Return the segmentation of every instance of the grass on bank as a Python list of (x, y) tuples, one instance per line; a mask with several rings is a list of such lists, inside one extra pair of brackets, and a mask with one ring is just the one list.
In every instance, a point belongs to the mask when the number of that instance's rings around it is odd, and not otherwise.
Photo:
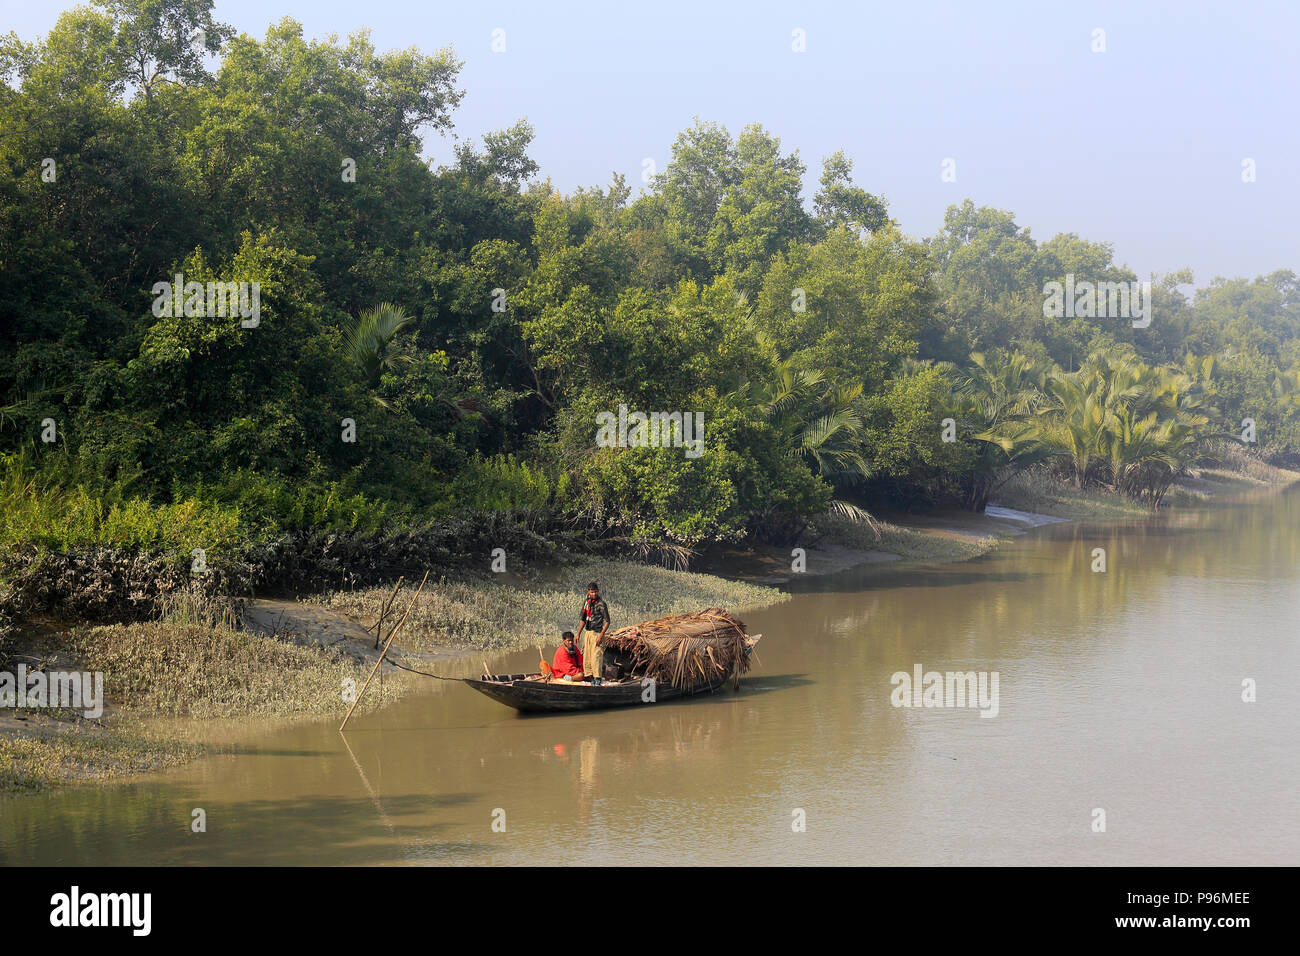
[[(27, 792), (73, 781), (134, 773), (177, 765), (204, 752), (202, 747), (169, 738), (143, 719), (161, 717), (200, 719), (251, 717), (283, 718), (342, 714), (349, 705), (342, 693), (349, 678), (359, 689), (367, 670), (341, 654), (230, 629), (222, 624), (225, 609), (183, 599), (167, 607), (168, 620), (81, 628), (43, 635), (40, 651), (85, 670), (103, 671), (111, 713), (96, 721), (68, 717), (67, 726), (35, 733), (0, 733), (0, 792)], [(736, 612), (789, 599), (777, 589), (624, 562), (593, 562), (565, 568), (561, 582), (535, 574), (523, 581), (490, 574), (469, 580), (430, 582), (402, 632), (399, 649), (433, 649), (450, 646), (498, 650), (553, 644), (563, 629), (575, 629), (586, 582), (599, 580), (617, 626), (663, 615), (717, 606)], [(370, 622), (392, 590), (390, 586), (321, 596), (312, 601)], [(408, 682), (390, 677), (371, 685), (358, 712), (374, 711), (402, 694)], [(416, 589), (412, 584), (397, 598), (402, 611)]]
[[(1015, 509), (1077, 520), (1121, 518), (1152, 515), (1149, 508), (1123, 495), (1100, 486), (1080, 488), (1056, 475), (1046, 466), (1038, 466), (1015, 475), (1001, 487), (994, 497), (995, 504)], [(1267, 464), (1235, 442), (1223, 442), (1213, 450), (1218, 461), (1194, 469), (1167, 494), (1163, 507), (1189, 507), (1202, 505), (1217, 495), (1287, 485), (1300, 479), (1300, 473)]]
[(1177, 507), (1199, 507), (1220, 493), (1242, 493), (1285, 486), (1300, 480), (1300, 472), (1265, 463), (1234, 442), (1224, 442), (1218, 453), (1219, 461), (1210, 466), (1199, 468), (1190, 479), (1172, 491), (1169, 496), (1170, 503)]
[[(952, 527), (907, 527), (881, 521), (878, 539), (868, 526), (837, 516), (818, 517), (813, 530), (834, 542), (855, 549), (896, 554), (905, 562), (926, 563), (967, 560), (992, 550), (1000, 540), (998, 535), (979, 536), (974, 529), (968, 532), (955, 520)], [(1053, 473), (1049, 467), (1037, 466), (1014, 475), (999, 488), (991, 503), (1016, 510), (1074, 520), (1103, 520), (1151, 516), (1151, 509), (1122, 494), (1100, 486), (1079, 487)], [(1288, 484), (1300, 479), (1300, 474), (1267, 464), (1232, 442), (1217, 452), (1220, 461), (1211, 467), (1196, 468), (1182, 486), (1175, 487), (1165, 498), (1165, 507), (1184, 507), (1201, 505), (1223, 491), (1234, 492)]]
[(996, 534), (984, 535), (973, 539), (964, 536), (929, 533), (884, 522), (881, 526), (880, 548), (899, 555), (904, 561), (917, 562), (965, 561), (984, 554), (994, 549), (1002, 539)]
[[(1001, 540), (997, 534), (958, 533), (937, 529), (910, 528), (886, 521), (878, 521), (879, 537), (865, 524), (834, 515), (818, 517), (813, 529), (814, 533), (843, 546), (864, 551), (883, 552), (897, 555), (904, 563), (931, 563), (968, 560), (991, 551)], [(895, 562), (889, 567), (898, 567)]]
[[(0, 792), (35, 792), (70, 782), (126, 775), (176, 766), (205, 753), (205, 746), (177, 739), (147, 718), (180, 717), (197, 720), (252, 717), (271, 718), (340, 715), (350, 706), (344, 688), (360, 689), (367, 671), (345, 656), (225, 628), (164, 621), (82, 628), (41, 638), (42, 654), (56, 654), (60, 661), (76, 661), (76, 670), (103, 671), (109, 712), (96, 721), (47, 709), (11, 712), (16, 716), (31, 715), (26, 729), (14, 722), (0, 729)], [(407, 682), (391, 678), (372, 683), (357, 712), (374, 711), (402, 694)]]
[(80, 719), (66, 728), (33, 735), (0, 733), (0, 794), (40, 792), (73, 780), (98, 779), (170, 768), (187, 762), (203, 752), (200, 745), (92, 724)]
[[(397, 642), (418, 651), (460, 646), (490, 651), (554, 645), (562, 631), (576, 629), (587, 582), (596, 580), (609, 607), (614, 628), (662, 616), (719, 607), (735, 613), (788, 600), (789, 596), (775, 589), (711, 576), (618, 561), (586, 562), (566, 569), (559, 582), (537, 574), (510, 582), (504, 576), (489, 574), (457, 580), (443, 579), (426, 585)], [(391, 586), (328, 593), (305, 599), (369, 624), (378, 618), (381, 606), (393, 591)], [(394, 604), (399, 614), (404, 612), (417, 588), (408, 582)]]
[(1016, 474), (998, 489), (991, 503), (1012, 509), (1063, 518), (1078, 520), (1123, 518), (1152, 514), (1150, 509), (1121, 494), (1099, 487), (1078, 488), (1073, 483), (1054, 474), (1047, 467), (1039, 466)]
[[(359, 688), (365, 674), (355, 662), (337, 653), (325, 652), (258, 635), (204, 626), (152, 622), (77, 629), (68, 636), (69, 650), (90, 671), (104, 671), (107, 696), (120, 708), (139, 716), (186, 717), (192, 718), (267, 717), (342, 714), (350, 704), (342, 695), (349, 679)], [(399, 693), (394, 682), (385, 682), (382, 691), (376, 682), (363, 700), (362, 710), (373, 710)]]

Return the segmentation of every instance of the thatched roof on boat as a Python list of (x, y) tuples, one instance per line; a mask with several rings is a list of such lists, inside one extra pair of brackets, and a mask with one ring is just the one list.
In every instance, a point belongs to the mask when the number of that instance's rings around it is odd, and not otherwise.
[(737, 678), (751, 666), (749, 650), (757, 639), (748, 637), (744, 623), (721, 608), (710, 608), (703, 611), (667, 617), (609, 631), (601, 641), (601, 646), (618, 652), (631, 660), (634, 672), (682, 688), (726, 678), (734, 673)]

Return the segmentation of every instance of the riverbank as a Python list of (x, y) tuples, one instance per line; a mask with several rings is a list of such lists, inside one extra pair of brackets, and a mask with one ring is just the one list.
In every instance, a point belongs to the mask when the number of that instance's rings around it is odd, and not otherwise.
[[(305, 719), (343, 715), (377, 659), (372, 626), (392, 586), (333, 591), (299, 600), (285, 597), (254, 600), (244, 612), (244, 629), (169, 621), (87, 627), (44, 626), (28, 636), (18, 650), (30, 667), (39, 662), (49, 670), (103, 671), (107, 704), (103, 717), (91, 720), (73, 712), (26, 709), (0, 711), (0, 793), (38, 790), (67, 783), (118, 778), (177, 765), (208, 751), (202, 742), (179, 739), (164, 718)], [(562, 630), (575, 628), (582, 592), (589, 579), (599, 580), (616, 622), (631, 622), (718, 605), (738, 613), (789, 599), (782, 591), (718, 577), (620, 561), (582, 561), (505, 575), (488, 572), (431, 580), (415, 603), (416, 583), (404, 584), (393, 603), (399, 614), (412, 609), (385, 665), (363, 699), (359, 712), (378, 710), (426, 679), (402, 670), (407, 667), (456, 677), (476, 673), (481, 656), (540, 646), (548, 658)]]
[[(467, 688), (420, 678), (418, 691), (337, 733), (338, 720), (231, 722), (229, 743), (218, 737), (208, 758), (122, 784), (0, 799), (0, 840), (15, 863), (63, 865), (86, 861), (117, 865), (493, 865), (582, 864), (596, 852), (606, 862), (673, 862), (683, 835), (644, 829), (647, 814), (699, 823), (689, 835), (717, 863), (740, 852), (757, 863), (779, 863), (796, 852), (804, 863), (942, 863), (974, 855), (998, 865), (1144, 863), (1153, 859), (1150, 837), (1118, 826), (1103, 847), (1086, 827), (1089, 802), (1063, 807), (1061, 795), (1102, 787), (1147, 826), (1165, 824), (1157, 850), (1193, 866), (1209, 856), (1280, 858), (1298, 844), (1296, 827), (1238, 828), (1242, 816), (1284, 823), (1293, 781), (1258, 774), (1258, 768), (1285, 765), (1294, 708), (1262, 721), (1257, 707), (1295, 704), (1272, 693), (1253, 706), (1240, 701), (1242, 675), (1289, 672), (1297, 661), (1285, 610), (1300, 598), (1300, 573), (1284, 558), (1300, 550), (1300, 496), (1292, 490), (1149, 518), (1048, 527), (1025, 535), (970, 563), (858, 572), (790, 589), (791, 601), (740, 615), (763, 638), (759, 662), (739, 691), (641, 712), (638, 708), (558, 717), (523, 718)], [(999, 714), (984, 720), (974, 706), (940, 711), (893, 706), (893, 674), (924, 669), (1001, 673)], [(1224, 793), (1203, 835), (1179, 844), (1178, 826), (1204, 810), (1203, 796), (1228, 778), (1265, 783), (1259, 804)], [(601, 835), (597, 845), (546, 846), (536, 838), (570, 825)], [(795, 806), (815, 806), (823, 824), (778, 846)], [(1198, 693), (1135, 693), (1135, 675), (1163, 674), (1161, 686)], [(992, 780), (1017, 799), (993, 807), (973, 778)], [(191, 835), (186, 824), (196, 806), (208, 810), (207, 835)], [(488, 663), (520, 670), (534, 658), (531, 649)], [(177, 733), (220, 733), (215, 721), (186, 721)], [(1044, 843), (1040, 834), (1072, 823), (1077, 822), (1070, 840)], [(489, 830), (496, 807), (508, 815), (510, 837)], [(1107, 550), (1107, 573), (1090, 570), (1096, 546)], [(991, 811), (1007, 840), (985, 840)], [(939, 826), (945, 843), (916, 839)], [(1243, 581), (1264, 596), (1243, 601)], [(737, 804), (753, 810), (735, 827)]]
[[(623, 561), (585, 561), (569, 567), (535, 569), (519, 575), (489, 574), (442, 580), (427, 588), (414, 605), (400, 637), (401, 654), (417, 656), (440, 653), (460, 656), (541, 647), (552, 652), (562, 631), (576, 629), (579, 608), (588, 581), (597, 581), (617, 625), (720, 606), (738, 614), (789, 599), (775, 589), (709, 574), (679, 571)], [(335, 592), (309, 597), (302, 602), (309, 608), (325, 608), (354, 621), (377, 619), (381, 605), (393, 591), (389, 586)], [(415, 584), (406, 584), (393, 606), (404, 610), (415, 596)]]
[[(0, 793), (38, 790), (67, 782), (116, 778), (175, 766), (206, 752), (202, 743), (177, 737), (167, 718), (207, 721), (224, 718), (307, 719), (343, 712), (366, 672), (348, 656), (333, 649), (311, 649), (268, 636), (217, 626), (160, 621), (130, 624), (64, 628), (47, 624), (27, 637), (18, 656), (30, 671), (103, 673), (104, 690), (103, 714), (91, 719), (75, 708), (0, 708)], [(376, 710), (403, 693), (398, 682), (376, 682), (362, 702), (361, 711)]]
[[(1044, 467), (1020, 473), (1001, 487), (993, 499), (995, 504), (1071, 520), (1102, 520), (1149, 516), (1153, 513), (1147, 508), (1123, 496), (1101, 488), (1078, 488), (1069, 482), (1053, 476)], [(1265, 463), (1241, 451), (1239, 446), (1229, 443), (1224, 448), (1222, 461), (1211, 466), (1193, 469), (1176, 483), (1166, 496), (1162, 510), (1205, 506), (1217, 498), (1278, 490), (1300, 481), (1300, 473)]]
[[(179, 737), (164, 719), (296, 720), (342, 715), (378, 656), (373, 625), (393, 586), (385, 584), (297, 596), (262, 596), (245, 604), (237, 628), (182, 607), (162, 621), (89, 627), (44, 622), (15, 649), (24, 659), (52, 670), (103, 671), (108, 706), (96, 721), (69, 711), (0, 709), (0, 792), (31, 791), (73, 782), (118, 779), (183, 763), (209, 750), (204, 742)], [(379, 709), (426, 679), (408, 673), (412, 669), (458, 677), (478, 672), (483, 655), (537, 648), (547, 657), (562, 629), (574, 629), (582, 589), (590, 579), (599, 580), (616, 624), (721, 605), (738, 614), (789, 599), (779, 588), (799, 574), (827, 574), (863, 564), (896, 566), (964, 561), (989, 552), (1008, 537), (1054, 521), (1149, 517), (1150, 511), (1105, 490), (1074, 488), (1040, 473), (1008, 481), (985, 512), (883, 513), (877, 529), (839, 519), (822, 521), (803, 548), (716, 549), (701, 556), (692, 573), (625, 561), (566, 558), (506, 573), (449, 573), (430, 581), (414, 605), (415, 582), (405, 582), (393, 606), (411, 614), (360, 711)], [(1278, 489), (1300, 479), (1300, 475), (1244, 458), (1197, 471), (1169, 494), (1171, 508), (1195, 507), (1222, 496)]]
[[(829, 574), (863, 565), (878, 565), (896, 569), (907, 565), (963, 562), (990, 552), (1006, 539), (1046, 524), (1068, 521), (1104, 521), (1151, 517), (1152, 510), (1119, 493), (1096, 487), (1078, 488), (1041, 467), (1017, 474), (998, 489), (984, 513), (950, 509), (919, 514), (889, 511), (877, 512), (877, 527), (837, 517), (821, 518), (809, 529), (807, 540), (798, 552), (789, 547), (716, 548), (702, 556), (697, 567), (765, 585), (784, 585), (802, 574)], [(1167, 495), (1162, 510), (1200, 507), (1222, 497), (1277, 491), (1300, 480), (1300, 472), (1269, 465), (1229, 445), (1220, 464), (1192, 470)]]

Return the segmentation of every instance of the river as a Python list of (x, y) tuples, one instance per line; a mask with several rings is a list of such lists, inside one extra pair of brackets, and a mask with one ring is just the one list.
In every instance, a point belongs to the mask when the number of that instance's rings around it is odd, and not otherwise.
[[(1300, 649), (1300, 492), (1121, 523), (1051, 525), (1012, 539), (990, 555), (960, 565), (891, 569), (877, 565), (796, 581), (792, 601), (742, 615), (752, 632), (763, 632), (758, 662), (739, 692), (591, 714), (523, 717), (459, 684), (437, 682), (381, 712), (354, 718), (344, 739), (333, 720), (248, 732), (235, 750), (130, 783), (72, 788), (43, 795), (0, 798), (1, 864), (1181, 864), (1294, 864), (1300, 861)], [(983, 716), (977, 707), (894, 707), (892, 676), (925, 670), (998, 673), (997, 716)], [(531, 668), (537, 655), (531, 651), (489, 661), (500, 672)], [(206, 832), (190, 829), (196, 807), (206, 814)], [(1255, 702), (1242, 701), (1245, 680), (1255, 681)], [(1093, 571), (1097, 548), (1105, 549), (1106, 571)]]

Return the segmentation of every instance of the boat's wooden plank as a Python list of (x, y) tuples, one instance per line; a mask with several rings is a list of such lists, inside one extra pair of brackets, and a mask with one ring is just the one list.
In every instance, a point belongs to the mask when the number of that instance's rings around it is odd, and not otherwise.
[[(565, 712), (627, 706), (644, 705), (640, 681), (636, 680), (598, 686), (579, 682), (547, 682), (522, 679), (490, 680), (483, 678), (467, 678), (465, 682), (490, 698), (525, 712)], [(656, 702), (713, 691), (726, 682), (719, 680), (696, 688), (680, 689), (661, 684), (656, 687)], [(514, 675), (496, 675), (510, 678)]]

